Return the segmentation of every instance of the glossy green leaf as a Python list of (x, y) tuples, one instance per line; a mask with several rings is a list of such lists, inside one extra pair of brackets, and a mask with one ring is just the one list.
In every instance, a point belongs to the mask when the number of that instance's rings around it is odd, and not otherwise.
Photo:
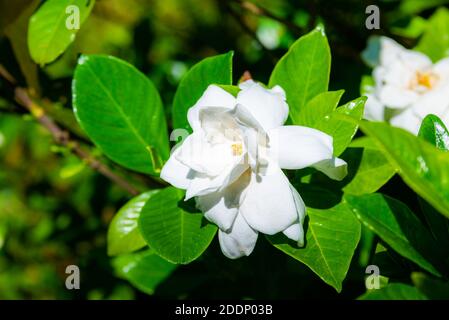
[(366, 95), (372, 93), (374, 89), (375, 83), (373, 77), (371, 76), (364, 75), (362, 78), (360, 86), (360, 94), (362, 95)]
[(410, 187), (433, 206), (441, 213), (449, 218), (449, 153), (437, 149), (427, 142), (399, 128), (392, 127), (385, 123), (369, 122), (364, 121), (359, 124), (362, 130), (375, 141), (379, 148), (385, 155), (393, 166), (406, 183)]
[(328, 43), (323, 26), (319, 26), (311, 32), (301, 37), (291, 46), (289, 50), (279, 61), (276, 65), (270, 77), (269, 86), (279, 85), (285, 90), (289, 106), (290, 116), (294, 124), (300, 124), (300, 112), (306, 105), (308, 101), (318, 94), (327, 91), (330, 72), (330, 65), (331, 57)]
[(350, 145), (350, 148), (343, 154), (343, 158), (347, 161), (349, 170), (348, 179), (349, 182), (344, 181), (345, 185), (342, 190), (348, 194), (358, 195), (371, 193), (375, 192), (391, 179), (395, 175), (395, 170), (388, 160), (373, 142), (371, 138), (365, 137), (353, 141)]
[(53, 61), (65, 51), (69, 45), (73, 42), (78, 31), (77, 26), (74, 22), (79, 16), (79, 27), (82, 25), (89, 15), (95, 3), (95, 0), (47, 0), (30, 19), (28, 34), (28, 45), (32, 59), (38, 64), (43, 65)]
[[(326, 116), (324, 120), (317, 125), (316, 128), (332, 136), (333, 137), (334, 155), (338, 156), (347, 148), (357, 131), (358, 127), (357, 123), (353, 121), (362, 119), (366, 97), (360, 97), (349, 102), (344, 105), (339, 107), (333, 112)], [(351, 119), (351, 122), (347, 119)]]
[(198, 212), (195, 208), (189, 207), (189, 203), (184, 202), (184, 192), (173, 187), (169, 187), (153, 195), (145, 205), (142, 210), (138, 222), (141, 233), (143, 237), (150, 247), (160, 256), (173, 263), (186, 264), (198, 258), (207, 248), (211, 242), (217, 230), (216, 226), (207, 222), (204, 218), (202, 213)]
[(175, 270), (177, 266), (163, 259), (157, 255), (151, 250), (148, 250), (136, 253), (121, 255), (117, 257), (113, 260), (114, 271), (121, 277), (129, 281), (134, 286), (140, 290), (148, 294), (153, 294), (158, 285), (164, 281)]
[(152, 190), (135, 197), (126, 203), (116, 214), (109, 225), (107, 238), (108, 240), (108, 255), (116, 255), (124, 253), (128, 253), (144, 247), (146, 243), (143, 239), (138, 228), (138, 220), (141, 211), (147, 200), (151, 198), (151, 197), (160, 190)]
[(316, 128), (325, 118), (327, 116), (335, 110), (345, 90), (340, 90), (338, 91), (331, 91), (320, 93), (307, 102), (304, 108), (300, 109), (298, 113), (297, 120), (297, 124), (308, 127)]
[(415, 287), (408, 285), (400, 283), (392, 283), (380, 289), (374, 289), (369, 291), (358, 298), (360, 300), (426, 300), (428, 299), (415, 288)]
[(445, 8), (440, 8), (434, 13), (427, 24), (426, 29), (417, 46), (416, 49), (424, 53), (430, 57), (432, 61), (436, 62), (441, 59), (449, 56), (449, 10)]
[(282, 235), (270, 236), (269, 240), (275, 247), (305, 264), (313, 271), (324, 281), (340, 292), (342, 288), (342, 283), (346, 275), (356, 247), (360, 238), (360, 224), (350, 210), (345, 204), (340, 204), (332, 208), (325, 210), (307, 208), (308, 220), (308, 224), (306, 227), (306, 239), (304, 248), (299, 248), (292, 242)]
[(124, 167), (144, 173), (158, 175), (163, 163), (169, 157), (169, 148), (165, 116), (160, 96), (151, 81), (131, 65), (117, 58), (106, 56), (93, 55), (81, 57), (76, 68), (73, 86), (73, 105), (76, 117), (81, 126), (97, 146), (110, 158)]
[(436, 243), (428, 230), (424, 228), (420, 220), (401, 202), (381, 194), (376, 194), (357, 196), (347, 195), (345, 198), (355, 214), (362, 222), (398, 253), (414, 262), (426, 270), (436, 275), (441, 275), (436, 268), (441, 267), (441, 260), (437, 261), (441, 253)]
[(449, 151), (449, 132), (445, 125), (440, 118), (435, 115), (430, 114), (425, 117), (420, 127), (419, 131), (418, 136), (421, 137), (441, 150)]
[(209, 85), (213, 84), (230, 85), (232, 84), (232, 63), (233, 51), (228, 52), (228, 53), (206, 58), (195, 65), (188, 71), (181, 81), (176, 91), (173, 102), (173, 128), (178, 129), (180, 128), (189, 130), (191, 129), (187, 120), (187, 112), (189, 108), (193, 106), (202, 95)]
[(415, 286), (419, 291), (430, 299), (435, 300), (449, 300), (449, 282), (434, 278), (427, 275), (423, 273), (414, 272), (411, 276), (412, 281)]
[[(424, 118), (419, 131), (418, 136), (422, 138), (441, 150), (448, 151), (449, 149), (449, 133), (443, 122), (435, 115), (429, 115)], [(423, 215), (434, 237), (441, 245), (446, 247), (449, 246), (449, 220), (445, 217), (441, 215), (426, 201), (419, 197), (419, 203), (421, 207)]]

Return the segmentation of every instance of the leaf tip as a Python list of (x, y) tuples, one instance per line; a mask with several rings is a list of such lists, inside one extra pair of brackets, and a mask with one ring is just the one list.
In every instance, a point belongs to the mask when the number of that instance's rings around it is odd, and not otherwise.
[(82, 65), (86, 63), (89, 59), (89, 56), (87, 55), (82, 54), (79, 58), (78, 61), (78, 65)]
[(315, 26), (315, 30), (321, 34), (322, 36), (326, 36), (325, 29), (324, 25), (322, 23), (318, 23), (316, 27)]

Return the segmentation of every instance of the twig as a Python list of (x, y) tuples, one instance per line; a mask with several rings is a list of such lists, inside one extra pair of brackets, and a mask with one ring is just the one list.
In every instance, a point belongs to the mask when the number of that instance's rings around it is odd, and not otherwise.
[(25, 109), (43, 126), (49, 131), (56, 143), (69, 149), (72, 153), (78, 157), (93, 169), (105, 176), (132, 195), (138, 195), (140, 192), (126, 180), (113, 172), (104, 164), (93, 156), (87, 151), (82, 148), (77, 141), (71, 139), (69, 132), (60, 128), (52, 118), (46, 114), (43, 108), (42, 108), (31, 99), (26, 89), (18, 86), (16, 81), (2, 65), (0, 65), (0, 75), (7, 80), (9, 84), (13, 86), (15, 101)]
[(62, 129), (45, 113), (43, 109), (39, 106), (30, 98), (26, 89), (19, 87), (15, 88), (15, 97), (18, 103), (20, 104), (32, 114), (40, 124), (44, 126), (51, 134), (56, 143), (67, 148), (75, 155), (88, 164), (92, 168), (105, 176), (132, 195), (138, 195), (139, 191), (127, 181), (114, 173), (105, 165), (97, 159), (92, 156), (85, 150), (81, 148), (77, 141), (71, 140), (70, 135), (68, 132)]

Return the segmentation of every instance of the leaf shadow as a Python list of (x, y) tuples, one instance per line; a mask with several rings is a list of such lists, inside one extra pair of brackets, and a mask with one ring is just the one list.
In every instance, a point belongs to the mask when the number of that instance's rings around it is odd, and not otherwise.
[(202, 216), (201, 224), (200, 226), (201, 228), (205, 227), (209, 225), (214, 225), (207, 220), (201, 212), (197, 209), (196, 204), (194, 199), (193, 198), (186, 201), (183, 200), (185, 199), (180, 199), (177, 204), (178, 207), (188, 214), (201, 214)]

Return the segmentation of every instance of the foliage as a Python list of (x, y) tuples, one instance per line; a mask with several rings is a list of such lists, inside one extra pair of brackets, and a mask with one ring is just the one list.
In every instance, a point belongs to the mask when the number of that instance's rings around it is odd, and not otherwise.
[[(323, 9), (317, 14), (309, 5), (288, 1), (254, 1), (253, 5), (265, 9), (250, 15), (240, 1), (143, 1), (46, 0), (42, 3), (26, 1), (1, 2), (0, 64), (15, 80), (11, 85), (25, 88), (33, 103), (23, 108), (6, 76), (0, 81), (0, 290), (0, 298), (45, 298), (131, 299), (145, 296), (177, 298), (273, 298), (338, 297), (368, 299), (447, 299), (449, 268), (449, 132), (440, 118), (430, 114), (423, 120), (418, 137), (384, 123), (362, 120), (366, 97), (358, 94), (368, 94), (373, 84), (359, 56), (371, 32), (360, 30), (366, 16), (359, 0), (339, 1), (332, 10)], [(176, 129), (190, 130), (186, 113), (210, 84), (216, 84), (236, 96), (241, 77), (248, 69), (253, 79), (266, 83), (269, 88), (279, 84), (285, 91), (289, 109), (289, 124), (317, 128), (333, 137), (334, 154), (348, 162), (348, 176), (340, 182), (332, 181), (321, 173), (311, 169), (288, 172), (289, 179), (304, 199), (307, 209), (305, 246), (300, 247), (281, 234), (260, 238), (252, 256), (235, 261), (221, 257), (216, 240), (217, 227), (205, 219), (192, 200), (184, 201), (184, 193), (160, 180), (159, 175), (173, 145), (183, 133)], [(424, 7), (416, 1), (405, 0), (380, 7), (386, 12), (383, 33), (403, 37), (435, 62), (449, 55), (448, 9), (436, 8), (443, 0)], [(64, 289), (65, 267), (71, 263), (81, 267), (83, 288), (75, 293)], [(381, 289), (364, 290), (367, 265), (376, 264), (385, 282)], [(80, 7), (80, 29), (70, 30), (65, 27), (68, 5)], [(67, 133), (59, 136), (43, 115)], [(327, 2), (319, 0), (317, 7), (328, 8)], [(134, 187), (123, 189), (123, 179)]]

